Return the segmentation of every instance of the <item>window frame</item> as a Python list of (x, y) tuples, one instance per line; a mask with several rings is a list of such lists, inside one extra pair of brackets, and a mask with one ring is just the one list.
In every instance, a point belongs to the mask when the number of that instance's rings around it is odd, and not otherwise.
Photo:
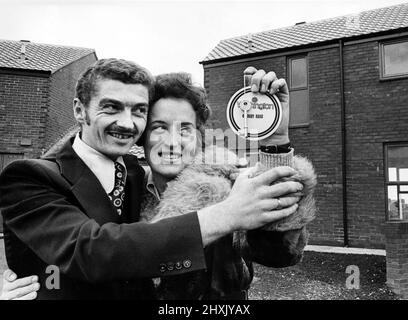
[[(286, 58), (287, 72), (287, 76), (288, 84), (287, 82), (289, 92), (289, 96), (292, 91), (306, 91), (308, 98), (307, 108), (308, 120), (307, 122), (292, 124), (289, 123), (289, 128), (297, 128), (308, 127), (310, 124), (310, 103), (309, 80), (309, 60), (308, 55), (309, 54), (305, 53), (303, 54), (299, 54), (288, 56)], [(306, 62), (306, 85), (305, 87), (301, 87), (293, 88), (291, 87), (292, 77), (291, 78), (292, 70), (292, 60), (296, 60), (302, 58), (304, 58)]]
[(391, 75), (385, 75), (385, 57), (384, 48), (386, 45), (390, 45), (395, 44), (407, 42), (408, 44), (408, 38), (402, 38), (404, 39), (390, 40), (382, 41), (378, 43), (379, 47), (379, 77), (381, 81), (400, 79), (408, 78), (408, 71), (404, 73), (397, 74)]
[(385, 220), (388, 222), (408, 222), (408, 219), (404, 219), (403, 217), (399, 219), (390, 219), (388, 209), (388, 186), (397, 186), (397, 196), (399, 216), (401, 217), (402, 213), (400, 210), (400, 193), (408, 194), (408, 191), (400, 191), (401, 186), (408, 186), (408, 181), (395, 181), (389, 182), (388, 151), (390, 147), (408, 147), (408, 141), (404, 142), (390, 142), (384, 143), (384, 181), (385, 203)]

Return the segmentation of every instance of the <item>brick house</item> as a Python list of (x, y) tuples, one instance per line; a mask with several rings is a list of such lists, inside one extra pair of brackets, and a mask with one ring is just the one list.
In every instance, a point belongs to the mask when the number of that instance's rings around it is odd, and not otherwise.
[(20, 41), (0, 40), (0, 172), (9, 162), (21, 158), (34, 158), (40, 156), (42, 152), (55, 142), (75, 124), (72, 108), (72, 102), (76, 81), (81, 73), (90, 65), (97, 60), (96, 54), (93, 49), (70, 47), (55, 45), (33, 43), (28, 41)]
[(204, 69), (204, 83), (213, 112), (211, 127), (225, 130), (228, 126), (226, 118), (226, 106), (231, 96), (243, 86), (243, 70), (249, 65), (267, 70), (274, 70), (278, 76), (287, 79), (290, 92), (290, 137), (296, 153), (306, 156), (313, 161), (318, 177), (316, 196), (319, 212), (318, 217), (309, 229), (311, 233), (310, 243), (379, 248), (385, 248), (384, 229), (387, 221), (408, 221), (408, 3), (395, 6), (368, 11), (357, 14), (307, 23), (302, 22), (293, 26), (222, 40), (201, 63)]

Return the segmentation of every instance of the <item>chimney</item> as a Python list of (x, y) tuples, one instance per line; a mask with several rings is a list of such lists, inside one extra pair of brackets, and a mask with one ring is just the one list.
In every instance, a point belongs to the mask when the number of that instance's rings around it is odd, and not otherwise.
[(27, 59), (26, 56), (26, 44), (31, 42), (28, 40), (20, 40), (21, 45), (20, 52), (20, 60), (23, 61)]
[(295, 23), (295, 25), (299, 25), (306, 24), (306, 22), (304, 21), (300, 22)]
[(253, 45), (252, 35), (251, 33), (247, 35), (247, 49), (250, 49), (248, 50), (252, 49)]

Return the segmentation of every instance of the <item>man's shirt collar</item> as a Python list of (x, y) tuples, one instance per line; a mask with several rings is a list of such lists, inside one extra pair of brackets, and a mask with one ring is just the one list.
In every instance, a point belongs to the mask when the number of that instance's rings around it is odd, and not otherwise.
[[(73, 149), (81, 159), (85, 163), (98, 179), (107, 194), (109, 194), (113, 190), (115, 181), (115, 172), (114, 161), (104, 155), (98, 151), (94, 149), (81, 140), (78, 133), (75, 138), (72, 147)], [(126, 180), (127, 172), (122, 155), (116, 161), (123, 165), (125, 169), (125, 182)]]

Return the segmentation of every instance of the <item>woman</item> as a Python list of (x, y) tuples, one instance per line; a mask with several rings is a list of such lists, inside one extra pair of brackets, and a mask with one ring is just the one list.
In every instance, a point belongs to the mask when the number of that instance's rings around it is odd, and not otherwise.
[[(148, 222), (193, 211), (221, 201), (227, 196), (238, 170), (232, 164), (236, 164), (236, 156), (221, 148), (206, 148), (204, 154), (200, 153), (199, 139), (204, 131), (204, 126), (210, 114), (203, 89), (192, 85), (191, 80), (187, 74), (170, 74), (157, 77), (154, 98), (151, 105), (144, 143), (146, 157), (151, 171), (147, 175), (147, 191), (144, 203), (143, 215)], [(302, 227), (313, 219), (315, 210), (312, 196), (315, 180), (312, 166), (304, 159), (294, 157), (294, 165), (300, 172), (298, 178), (305, 183), (304, 194), (297, 215), (261, 230), (247, 233), (243, 232), (223, 237), (206, 248), (207, 270), (175, 276), (156, 279), (158, 298), (165, 299), (235, 299), (244, 298), (253, 277), (252, 260), (269, 266), (280, 267), (296, 264), (301, 258), (303, 248), (306, 243), (306, 230)], [(284, 93), (279, 93), (286, 112), (282, 122), (287, 131), (288, 105), (285, 88), (282, 88)], [(284, 163), (293, 156), (293, 150), (287, 155), (274, 155), (262, 154), (266, 165), (270, 159), (282, 158)], [(287, 195), (289, 199), (299, 195)], [(282, 87), (287, 85), (280, 81)], [(263, 170), (259, 169), (252, 174)]]
[[(222, 149), (215, 149), (216, 153), (206, 150), (202, 154), (200, 143), (205, 124), (210, 114), (204, 89), (193, 85), (189, 75), (180, 73), (157, 76), (154, 98), (151, 103), (147, 127), (143, 139), (146, 158), (150, 167), (146, 171), (146, 191), (143, 206), (143, 218), (148, 221), (152, 221), (200, 209), (221, 200), (227, 195), (238, 172), (235, 166), (236, 156)], [(205, 248), (207, 265), (207, 270), (153, 280), (156, 286), (157, 298), (162, 299), (244, 299), (253, 277), (252, 260), (276, 268), (295, 264), (301, 259), (307, 236), (304, 225), (313, 219), (315, 210), (312, 195), (315, 179), (313, 169), (306, 160), (298, 158), (294, 162), (295, 167), (301, 167), (303, 171), (296, 177), (305, 184), (304, 194), (297, 212), (292, 218), (253, 232), (237, 232), (222, 238)], [(286, 83), (280, 82), (281, 92), (277, 92), (284, 107), (283, 131), (287, 131), (288, 107)], [(11, 281), (5, 280), (5, 293), (8, 297), (17, 295), (17, 291), (28, 291), (28, 286), (19, 287)], [(293, 194), (280, 199), (287, 204), (293, 204), (299, 200), (301, 194)], [(294, 156), (292, 150), (288, 155), (278, 156), (287, 160)], [(256, 175), (262, 168), (251, 169), (251, 175)], [(280, 80), (273, 79), (275, 83), (270, 82), (270, 87), (276, 90), (276, 83)], [(166, 268), (179, 268), (178, 261)], [(263, 154), (266, 158), (276, 156)], [(217, 158), (221, 154), (221, 160)]]

